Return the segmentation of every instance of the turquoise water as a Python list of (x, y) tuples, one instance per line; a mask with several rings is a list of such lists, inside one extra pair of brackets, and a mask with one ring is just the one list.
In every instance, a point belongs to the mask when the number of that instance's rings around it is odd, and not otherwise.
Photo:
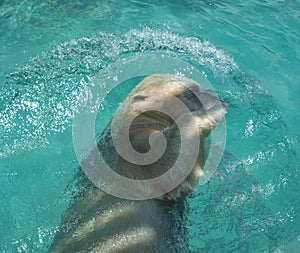
[[(191, 252), (300, 252), (299, 149), (300, 37), (300, 1), (277, 0), (271, 1), (202, 1), (198, 0), (172, 1), (126, 1), (109, 0), (87, 1), (25, 1), (0, 1), (0, 80), (1, 84), (0, 103), (0, 252), (46, 252), (59, 225), (61, 217), (72, 200), (74, 187), (73, 176), (79, 166), (72, 145), (72, 115), (77, 97), (84, 83), (89, 81), (97, 72), (108, 64), (135, 53), (168, 54), (189, 62), (205, 74), (214, 87), (218, 95), (231, 106), (226, 116), (227, 132), (226, 151), (218, 170), (208, 184), (199, 186), (197, 192), (187, 200), (186, 207), (185, 225)], [(111, 101), (112, 105), (121, 101)]]

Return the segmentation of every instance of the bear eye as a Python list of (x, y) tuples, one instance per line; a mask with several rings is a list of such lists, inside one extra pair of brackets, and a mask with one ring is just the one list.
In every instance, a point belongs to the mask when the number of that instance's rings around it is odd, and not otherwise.
[(197, 95), (200, 95), (198, 87), (194, 87), (192, 86), (188, 88), (181, 94), (180, 94), (179, 98), (185, 103), (188, 108), (192, 111), (201, 110), (199, 109), (203, 108), (203, 105), (199, 98), (198, 99)]
[(193, 91), (189, 89), (185, 90), (184, 94), (183, 94), (185, 98), (189, 99), (196, 100), (197, 98)]
[(146, 97), (147, 99), (147, 96), (142, 94), (138, 94), (134, 96), (133, 99), (136, 100), (140, 101), (145, 100)]

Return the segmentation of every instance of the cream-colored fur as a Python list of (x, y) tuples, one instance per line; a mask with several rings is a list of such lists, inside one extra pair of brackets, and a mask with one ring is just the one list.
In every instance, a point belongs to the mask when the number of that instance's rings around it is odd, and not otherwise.
[[(137, 116), (130, 127), (129, 138), (132, 145), (137, 152), (144, 153), (150, 149), (148, 141), (150, 134), (164, 133), (168, 144), (165, 152), (161, 159), (149, 165), (138, 165), (128, 162), (116, 153), (112, 146), (110, 124), (104, 131), (98, 144), (98, 149), (105, 154), (106, 158), (113, 159), (114, 169), (121, 175), (134, 179), (147, 179), (156, 177), (166, 172), (172, 165), (179, 154), (185, 153), (186, 159), (190, 159), (188, 150), (180, 150), (180, 134), (188, 134), (190, 139), (195, 136), (199, 137), (200, 146), (197, 161), (189, 175), (178, 187), (156, 199), (140, 201), (123, 200), (106, 194), (99, 189), (94, 188), (73, 204), (66, 215), (50, 249), (49, 253), (68, 252), (126, 252), (130, 253), (137, 252), (174, 252), (176, 248), (172, 248), (172, 243), (167, 244), (166, 239), (172, 241), (178, 232), (174, 231), (173, 224), (176, 220), (176, 211), (171, 211), (178, 206), (182, 206), (182, 202), (189, 193), (195, 189), (198, 178), (203, 175), (203, 167), (205, 160), (205, 139), (226, 113), (226, 105), (209, 93), (204, 91), (199, 84), (190, 79), (173, 75), (153, 75), (146, 78), (134, 88), (122, 104), (115, 115), (115, 120), (121, 130), (127, 119), (151, 107), (151, 112), (146, 112)], [(173, 120), (158, 110), (172, 110), (172, 99), (175, 96), (187, 106), (193, 117), (184, 123), (184, 132), (180, 132)], [(175, 109), (175, 118), (182, 116), (183, 111)], [(201, 98), (200, 103), (194, 94)]]
[[(177, 97), (188, 107), (194, 117), (184, 124), (185, 133), (180, 132), (174, 123), (163, 114), (158, 112), (145, 113), (138, 116), (131, 126), (130, 140), (136, 150), (140, 152), (146, 152), (148, 147), (148, 141), (150, 134), (158, 132), (163, 132), (169, 142), (164, 156), (160, 161), (147, 166), (132, 164), (119, 157), (118, 173), (134, 179), (142, 179), (153, 178), (166, 172), (179, 153), (185, 152), (180, 149), (180, 136), (188, 134), (190, 138), (199, 138), (200, 148), (197, 162), (189, 176), (175, 189), (161, 197), (175, 200), (183, 195), (184, 196), (194, 189), (198, 178), (204, 174), (202, 170), (205, 160), (205, 139), (209, 133), (223, 117), (226, 112), (226, 105), (220, 101), (214, 96), (204, 91), (197, 83), (190, 79), (181, 76), (169, 75), (153, 75), (144, 79), (128, 96), (122, 105), (116, 117), (118, 117), (119, 127), (122, 127), (122, 123), (128, 118), (135, 114), (139, 114), (151, 105), (152, 110), (162, 111), (160, 110), (169, 111), (174, 107), (172, 97)], [(177, 106), (175, 112), (175, 117), (180, 117), (183, 113)], [(196, 95), (201, 99), (200, 104)], [(190, 147), (186, 152), (194, 148)], [(185, 154), (188, 160), (189, 154)], [(190, 90), (195, 93), (191, 94)]]

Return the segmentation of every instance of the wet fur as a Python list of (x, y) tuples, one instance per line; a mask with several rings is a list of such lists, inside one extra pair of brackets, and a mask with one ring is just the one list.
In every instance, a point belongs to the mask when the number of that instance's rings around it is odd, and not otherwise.
[[(189, 79), (172, 75), (153, 75), (146, 78), (132, 90), (119, 109), (116, 116), (121, 128), (123, 120), (130, 116), (133, 111), (139, 110), (151, 103), (160, 108), (167, 104), (169, 96), (176, 96), (188, 106), (193, 115), (192, 119), (186, 123), (189, 135), (200, 135), (200, 148), (197, 162), (189, 176), (183, 181), (181, 185), (157, 199), (138, 201), (123, 200), (109, 195), (94, 187), (85, 179), (85, 187), (89, 184), (89, 190), (70, 207), (61, 224), (60, 228), (55, 237), (49, 253), (96, 252), (124, 253), (183, 252), (186, 245), (182, 228), (182, 217), (184, 209), (184, 199), (195, 187), (198, 178), (204, 174), (202, 170), (205, 160), (205, 139), (209, 133), (218, 123), (226, 112), (226, 106), (215, 97), (205, 91), (196, 83)], [(180, 152), (180, 136), (179, 131), (174, 121), (162, 113), (151, 111), (140, 115), (133, 123), (130, 129), (130, 141), (136, 150), (143, 153), (149, 150), (148, 138), (151, 133), (159, 131), (164, 133), (168, 141), (167, 150), (160, 160), (150, 165), (138, 165), (132, 164), (118, 156), (112, 145), (110, 125), (104, 130), (98, 143), (98, 148), (110, 164), (119, 174), (135, 179), (143, 179), (152, 178), (162, 174), (169, 169)], [(204, 105), (195, 99), (193, 92), (199, 94), (205, 101)]]

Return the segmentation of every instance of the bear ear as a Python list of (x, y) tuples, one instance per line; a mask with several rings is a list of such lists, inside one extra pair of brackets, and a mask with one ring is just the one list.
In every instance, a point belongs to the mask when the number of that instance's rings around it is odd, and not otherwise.
[(198, 126), (199, 126), (202, 133), (206, 136), (208, 136), (211, 131), (212, 130), (216, 127), (218, 123), (222, 120), (223, 116), (227, 113), (228, 104), (222, 101), (220, 101), (217, 97), (211, 96), (214, 97), (213, 102), (214, 103), (210, 103), (209, 107), (205, 108), (205, 112), (198, 116)]

